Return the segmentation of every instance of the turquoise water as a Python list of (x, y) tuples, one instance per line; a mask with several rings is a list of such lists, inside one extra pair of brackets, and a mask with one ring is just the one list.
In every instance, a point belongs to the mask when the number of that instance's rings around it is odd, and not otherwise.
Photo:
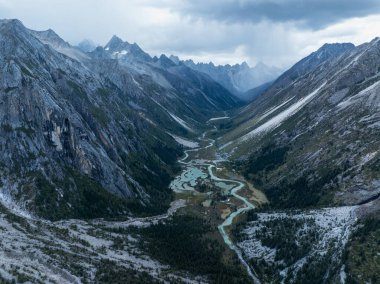
[(209, 175), (200, 168), (191, 166), (186, 168), (183, 172), (172, 181), (170, 185), (170, 188), (176, 192), (186, 191), (190, 190), (194, 190), (194, 188), (196, 185), (198, 179), (206, 179)]
[[(193, 190), (199, 179), (210, 179), (215, 181), (215, 185), (221, 189), (225, 195), (231, 194), (236, 198), (244, 202), (245, 206), (233, 212), (225, 219), (223, 223), (218, 226), (218, 229), (222, 236), (224, 241), (237, 255), (239, 259), (246, 268), (247, 271), (255, 283), (260, 283), (259, 279), (254, 275), (251, 269), (243, 257), (240, 250), (234, 245), (231, 239), (226, 231), (226, 227), (231, 226), (235, 218), (242, 213), (256, 207), (244, 197), (236, 193), (246, 185), (239, 181), (220, 178), (214, 175), (213, 170), (215, 166), (213, 161), (200, 159), (196, 159), (185, 162), (189, 156), (188, 152), (194, 152), (213, 146), (214, 141), (210, 143), (210, 144), (203, 148), (199, 148), (185, 151), (185, 157), (178, 161), (187, 167), (182, 172), (182, 173), (174, 179), (170, 185), (170, 188), (177, 192)], [(207, 165), (207, 171), (203, 168)]]

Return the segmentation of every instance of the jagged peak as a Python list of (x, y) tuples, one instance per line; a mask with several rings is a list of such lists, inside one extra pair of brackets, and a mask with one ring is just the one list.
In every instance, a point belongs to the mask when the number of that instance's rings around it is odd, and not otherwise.
[(4, 19), (0, 20), (0, 26), (2, 29), (6, 29), (12, 31), (13, 31), (14, 34), (17, 30), (17, 33), (28, 33), (28, 30), (23, 24), (20, 20), (16, 19)]
[(35, 37), (41, 41), (46, 44), (48, 44), (54, 47), (59, 47), (57, 46), (64, 47), (71, 47), (71, 45), (60, 37), (54, 30), (50, 29), (43, 31), (39, 31), (29, 30)]
[(60, 39), (60, 40), (64, 41), (54, 30), (50, 29), (43, 31), (35, 31), (33, 32), (38, 33), (38, 34), (43, 35), (48, 38)]
[(105, 48), (114, 49), (120, 46), (120, 45), (124, 43), (124, 41), (119, 37), (115, 35), (112, 36), (112, 37), (106, 45)]
[(169, 58), (171, 60), (176, 64), (179, 64), (180, 62), (180, 58), (179, 57), (174, 55), (170, 55)]
[(3, 25), (4, 25), (21, 26), (25, 28), (23, 24), (20, 20), (16, 19), (0, 19), (0, 26)]
[(325, 43), (325, 44), (321, 46), (318, 50), (312, 53), (308, 56), (306, 57), (296, 64), (301, 63), (310, 62), (310, 60), (316, 60), (316, 62), (321, 62), (327, 60), (328, 58), (332, 58), (356, 47), (355, 46), (355, 45), (351, 43)]
[(162, 55), (159, 58), (160, 64), (164, 67), (171, 67), (176, 65), (176, 63), (174, 62), (164, 54), (160, 54)]
[(371, 41), (370, 43), (376, 43), (380, 41), (380, 37), (376, 37), (372, 40)]
[(192, 59), (188, 59), (183, 62), (186, 64), (188, 64), (194, 66), (196, 65)]
[[(241, 63), (241, 67), (247, 69), (251, 68), (250, 67), (246, 61), (245, 61)], [(256, 66), (260, 64), (264, 64), (261, 62), (259, 62)]]
[(315, 53), (318, 53), (326, 51), (330, 51), (345, 50), (351, 49), (355, 47), (355, 45), (351, 43), (326, 43), (318, 49)]

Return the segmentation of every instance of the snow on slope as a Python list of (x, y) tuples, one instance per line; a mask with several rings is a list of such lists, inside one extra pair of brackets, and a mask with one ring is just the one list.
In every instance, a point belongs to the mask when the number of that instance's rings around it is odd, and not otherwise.
[(301, 256), (297, 261), (283, 269), (280, 274), (286, 277), (291, 270), (295, 274), (299, 270), (308, 262), (306, 259), (327, 254), (329, 249), (334, 247), (336, 256), (341, 255), (342, 251), (346, 244), (352, 231), (357, 218), (356, 213), (357, 206), (347, 206), (343, 207), (336, 207), (319, 209), (315, 210), (287, 213), (283, 212), (263, 213), (258, 213), (258, 219), (247, 223), (247, 226), (242, 230), (245, 239), (236, 244), (243, 251), (245, 259), (263, 259), (270, 263), (282, 262), (276, 259), (276, 255), (277, 249), (268, 247), (263, 244), (261, 239), (257, 233), (263, 230), (266, 222), (275, 221), (281, 222), (285, 219), (292, 220), (313, 220), (313, 222), (308, 224), (306, 223), (298, 229), (295, 239), (297, 243), (303, 236), (310, 234), (315, 228), (318, 238), (313, 243), (309, 250), (305, 251), (305, 255)]
[(175, 135), (170, 133), (167, 133), (174, 138), (176, 142), (186, 147), (191, 148), (195, 148), (199, 147), (199, 143), (197, 142), (191, 141)]
[(194, 132), (194, 130), (189, 127), (186, 122), (181, 119), (168, 111), (168, 114), (179, 124), (186, 129), (192, 132)]
[(228, 116), (224, 116), (222, 117), (217, 117), (209, 119), (209, 122), (220, 120), (231, 118)]
[(261, 121), (262, 120), (276, 111), (285, 105), (295, 97), (292, 97), (289, 99), (277, 106), (272, 108), (264, 113), (258, 120), (257, 122)]
[(173, 119), (179, 124), (183, 127), (191, 132), (194, 132), (194, 130), (188, 126), (186, 122), (181, 119), (170, 112), (163, 106), (157, 101), (153, 99), (152, 100), (167, 112), (171, 117)]
[(292, 105), (266, 122), (245, 135), (239, 140), (244, 141), (245, 141), (260, 133), (268, 131), (277, 127), (284, 121), (295, 114), (310, 101), (311, 101), (316, 94), (324, 87), (326, 83), (323, 83), (322, 85), (308, 95)]
[(343, 109), (355, 103), (359, 100), (365, 97), (367, 100), (371, 101), (373, 96), (376, 96), (376, 91), (374, 91), (376, 87), (380, 85), (380, 81), (378, 81), (376, 82), (365, 89), (361, 91), (357, 94), (347, 99), (340, 103), (339, 103), (337, 107), (340, 109)]

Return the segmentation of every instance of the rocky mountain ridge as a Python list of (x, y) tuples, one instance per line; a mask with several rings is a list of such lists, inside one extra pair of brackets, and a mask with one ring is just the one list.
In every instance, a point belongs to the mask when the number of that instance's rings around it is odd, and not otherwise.
[[(147, 212), (161, 210), (167, 206), (171, 199), (168, 187), (172, 174), (176, 169), (176, 161), (182, 150), (173, 135), (194, 137), (212, 112), (218, 112), (237, 105), (239, 101), (225, 89), (208, 78), (189, 69), (179, 70), (173, 72), (154, 66), (149, 55), (145, 54), (136, 44), (130, 45), (113, 38), (107, 46), (86, 54), (61, 39), (53, 31), (37, 32), (26, 29), (19, 20), (2, 20), (0, 24), (1, 76), (0, 88), (1, 161), (2, 192), (32, 213), (49, 219), (68, 218), (81, 218), (124, 215), (131, 211)], [(129, 48), (131, 56), (119, 58), (114, 54), (122, 48)], [(195, 77), (193, 81), (186, 79)]]
[[(182, 63), (193, 69), (206, 74), (235, 94), (244, 99), (246, 98), (242, 94), (252, 89), (274, 80), (282, 73), (281, 69), (273, 66), (269, 66), (261, 62), (260, 62), (253, 67), (251, 67), (245, 62), (233, 65), (215, 65), (211, 62), (207, 64), (205, 63), (195, 63), (191, 60), (186, 60)], [(172, 56), (171, 59), (177, 61), (179, 60)]]
[[(260, 96), (251, 104), (241, 110), (229, 127), (231, 128), (220, 141), (221, 148), (232, 152), (235, 158), (242, 158), (246, 175), (259, 184), (265, 184), (268, 194), (278, 202), (278, 206), (295, 207), (322, 204), (358, 204), (380, 192), (378, 167), (379, 157), (377, 141), (378, 131), (378, 86), (380, 67), (379, 55), (380, 49), (379, 39), (377, 38), (368, 43), (355, 47), (351, 44), (339, 44), (325, 45), (317, 51), (299, 62), (281, 76)], [(315, 188), (307, 195), (301, 188)], [(259, 166), (254, 164), (262, 159), (268, 159)], [(285, 189), (279, 194), (280, 188)]]

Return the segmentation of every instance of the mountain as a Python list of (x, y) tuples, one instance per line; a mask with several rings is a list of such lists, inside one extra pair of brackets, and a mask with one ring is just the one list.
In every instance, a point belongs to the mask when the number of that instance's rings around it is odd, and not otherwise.
[(105, 47), (104, 46), (105, 51), (109, 52), (113, 58), (123, 58), (125, 61), (129, 58), (138, 59), (138, 60), (150, 62), (152, 59), (149, 54), (145, 53), (136, 43), (131, 44), (127, 42), (125, 42), (117, 36), (113, 36), (109, 42), (107, 43)]
[(250, 104), (234, 111), (232, 116), (220, 123), (221, 136), (217, 141), (221, 156), (229, 160), (234, 173), (240, 173), (268, 198), (269, 203), (258, 210), (248, 212), (233, 230), (235, 242), (243, 258), (262, 283), (309, 283), (311, 278), (316, 283), (377, 283), (377, 258), (370, 252), (380, 250), (378, 241), (380, 234), (379, 224), (380, 208), (380, 143), (378, 138), (380, 134), (380, 39), (376, 38), (370, 42), (357, 46), (349, 43), (325, 45), (293, 66), (276, 80)]
[[(211, 62), (207, 64), (205, 63), (199, 63), (195, 64), (192, 60), (187, 60), (182, 62), (187, 66), (197, 71), (207, 74), (216, 81), (218, 82), (233, 93), (238, 95), (245, 92), (277, 78), (282, 73), (280, 69), (275, 67), (270, 67), (261, 62), (252, 68), (245, 62), (241, 64), (229, 65), (230, 64), (216, 66)], [(173, 55), (171, 60), (177, 61)]]
[(243, 101), (250, 102), (257, 98), (258, 97), (266, 91), (273, 83), (273, 81), (269, 81), (271, 82), (268, 82), (253, 88), (243, 93), (239, 96)]
[(97, 46), (93, 41), (86, 39), (84, 40), (83, 40), (79, 43), (78, 43), (77, 47), (82, 51), (86, 53), (87, 52), (91, 52), (95, 50)]
[(360, 204), (380, 193), (380, 173), (377, 166), (380, 160), (378, 149), (379, 121), (378, 112), (380, 105), (378, 98), (380, 77), (380, 42), (378, 38), (357, 47), (351, 44), (327, 44), (296, 64), (281, 76), (261, 95), (251, 104), (241, 109), (235, 120), (229, 124), (230, 130), (219, 140), (219, 144), (223, 149), (242, 161), (240, 166), (245, 175), (262, 187), (275, 206), (282, 208), (296, 208), (323, 205), (327, 206)]
[(178, 57), (162, 55), (152, 57), (138, 45), (113, 36), (105, 46), (81, 45), (75, 48), (52, 31), (35, 31), (25, 28), (19, 20), (0, 20), (0, 215), (1, 249), (0, 283), (26, 282), (95, 283), (307, 283), (377, 283), (378, 271), (380, 192), (380, 38), (358, 46), (349, 43), (326, 44), (297, 63), (277, 78), (242, 92), (235, 89), (236, 84), (246, 85), (252, 75), (248, 64), (220, 66), (181, 61)]
[(167, 208), (172, 195), (168, 186), (174, 172), (178, 170), (176, 160), (182, 153), (182, 147), (173, 137), (195, 137), (211, 114), (239, 105), (239, 101), (224, 88), (207, 77), (188, 68), (183, 67), (172, 70), (157, 67), (150, 56), (135, 44), (130, 44), (113, 37), (107, 45), (89, 53), (85, 53), (67, 43), (51, 30), (39, 32), (26, 29), (19, 20), (1, 20), (0, 25), (0, 61), (2, 65), (0, 85), (0, 133), (0, 146), (3, 150), (0, 156), (2, 195), (35, 215), (49, 219), (74, 218), (115, 217), (133, 212), (159, 212)]

